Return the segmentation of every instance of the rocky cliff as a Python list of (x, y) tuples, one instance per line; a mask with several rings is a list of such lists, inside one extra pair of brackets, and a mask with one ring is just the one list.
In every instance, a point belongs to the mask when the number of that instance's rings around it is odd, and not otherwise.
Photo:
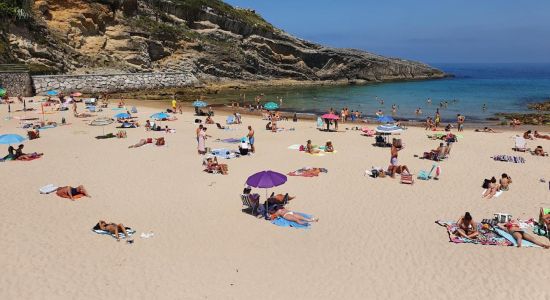
[(445, 76), (442, 72), (427, 65), (405, 60), (384, 57), (359, 50), (330, 48), (299, 39), (275, 28), (252, 10), (235, 8), (217, 0), (6, 0), (16, 6), (23, 5), (22, 9), (3, 12), (0, 6), (0, 16), (5, 20), (0, 37), (0, 62), (18, 62), (28, 64), (35, 73), (86, 73), (164, 71), (175, 72), (189, 71), (204, 81), (235, 80), (266, 80), (283, 78), (307, 81), (379, 81), (439, 78)]

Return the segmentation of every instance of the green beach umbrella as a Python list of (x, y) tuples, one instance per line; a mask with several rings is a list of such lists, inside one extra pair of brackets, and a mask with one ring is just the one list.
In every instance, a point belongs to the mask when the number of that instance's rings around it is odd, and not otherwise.
[(278, 104), (277, 104), (274, 102), (269, 102), (264, 105), (264, 107), (265, 109), (270, 110), (275, 110), (279, 108)]
[(5, 95), (7, 91), (5, 90), (7, 89), (1, 88), (0, 88), (0, 97), (6, 96)]

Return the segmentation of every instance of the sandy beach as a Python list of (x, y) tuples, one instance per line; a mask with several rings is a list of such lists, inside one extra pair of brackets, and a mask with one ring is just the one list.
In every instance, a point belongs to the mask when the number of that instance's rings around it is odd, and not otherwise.
[[(44, 115), (47, 120), (59, 122), (63, 116), (71, 124), (41, 131), (41, 138), (25, 142), (25, 152), (44, 152), (44, 157), (30, 162), (10, 161), (1, 163), (0, 241), (0, 298), (7, 299), (241, 299), (286, 297), (304, 299), (380, 299), (425, 298), (448, 299), (512, 298), (549, 299), (550, 293), (546, 267), (550, 250), (451, 243), (445, 229), (433, 222), (437, 220), (456, 220), (468, 210), (477, 222), (496, 213), (508, 213), (519, 219), (538, 218), (539, 207), (550, 207), (550, 158), (512, 151), (515, 134), (523, 134), (527, 127), (495, 134), (477, 133), (467, 129), (453, 146), (450, 157), (439, 164), (442, 170), (439, 180), (417, 181), (412, 185), (400, 184), (399, 179), (367, 177), (363, 173), (372, 166), (388, 167), (391, 150), (372, 146), (374, 139), (344, 128), (361, 125), (340, 124), (340, 132), (320, 132), (313, 121), (279, 122), (279, 126), (296, 129), (275, 133), (264, 130), (266, 122), (259, 117), (243, 116), (243, 123), (225, 131), (208, 124), (207, 147), (236, 149), (236, 145), (220, 143), (215, 139), (240, 138), (246, 135), (248, 124), (256, 131), (256, 151), (254, 155), (227, 160), (230, 172), (227, 176), (203, 172), (202, 159), (196, 148), (194, 116), (189, 111), (176, 115), (179, 120), (162, 123), (176, 129), (176, 133), (152, 132), (143, 128), (127, 129), (128, 138), (98, 140), (93, 137), (102, 134), (102, 128), (87, 125), (86, 119), (74, 118), (70, 111)], [(264, 170), (273, 170), (284, 174), (306, 166), (327, 168), (329, 172), (313, 178), (289, 177), (287, 183), (268, 191), (296, 196), (289, 204), (289, 209), (314, 215), (321, 220), (306, 230), (281, 227), (243, 212), (240, 194), (249, 175)], [(414, 174), (430, 168), (434, 162), (414, 157), (438, 146), (439, 142), (427, 138), (425, 129), (411, 127), (399, 136), (406, 146), (399, 154), (399, 162), (408, 166)], [(137, 230), (132, 245), (109, 236), (95, 234), (91, 229), (100, 219), (120, 223)], [(42, 196), (37, 189), (48, 184), (77, 186), (84, 184), (92, 197), (73, 201), (51, 194)], [(483, 178), (499, 177), (502, 172), (514, 178), (510, 190), (493, 199), (481, 199)], [(319, 145), (331, 139), (338, 153), (314, 156), (287, 148), (294, 144), (305, 144), (308, 139)], [(26, 136), (17, 119), (5, 120), (8, 105), (0, 105), (0, 134), (14, 133)], [(166, 147), (147, 145), (133, 150), (127, 147), (143, 138), (165, 136)], [(494, 161), (491, 157), (497, 153), (525, 157), (525, 164)], [(159, 109), (138, 105), (138, 120), (142, 123)], [(550, 140), (539, 140), (526, 144), (532, 148), (540, 144), (548, 152)], [(36, 112), (16, 112), (12, 116), (43, 117)], [(118, 112), (109, 108), (94, 115), (111, 117)], [(218, 113), (213, 120), (225, 124), (226, 115)], [(144, 240), (139, 234), (153, 231), (155, 236)], [(114, 123), (105, 127), (105, 133), (117, 131)], [(265, 200), (265, 190), (255, 189), (261, 196)], [(40, 110), (37, 102), (27, 105)], [(2, 156), (6, 154), (7, 145), (2, 145)], [(15, 103), (11, 111), (23, 107)]]

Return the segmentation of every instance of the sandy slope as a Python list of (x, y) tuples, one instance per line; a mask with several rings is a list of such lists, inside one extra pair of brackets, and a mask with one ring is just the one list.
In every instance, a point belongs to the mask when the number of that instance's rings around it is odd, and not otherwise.
[[(257, 155), (228, 161), (230, 176), (213, 175), (202, 172), (201, 159), (197, 154), (191, 113), (184, 113), (177, 122), (166, 122), (178, 131), (174, 134), (153, 134), (140, 129), (128, 129), (128, 140), (94, 140), (102, 130), (64, 113), (72, 125), (43, 131), (42, 138), (25, 143), (27, 152), (38, 151), (46, 153), (43, 158), (32, 162), (0, 162), (2, 189), (0, 200), (0, 266), (0, 299), (100, 298), (121, 299), (238, 299), (287, 297), (306, 299), (426, 298), (457, 299), (469, 294), (474, 298), (501, 297), (541, 299), (550, 297), (547, 266), (550, 250), (450, 244), (445, 229), (434, 224), (437, 219), (455, 219), (468, 210), (478, 221), (497, 212), (506, 212), (522, 218), (534, 217), (541, 205), (550, 205), (548, 184), (539, 183), (539, 178), (550, 179), (550, 159), (524, 154), (527, 164), (496, 163), (489, 157), (495, 154), (512, 154), (513, 133), (491, 134), (464, 132), (465, 138), (454, 145), (451, 159), (442, 163), (443, 175), (440, 181), (417, 182), (413, 186), (401, 185), (397, 180), (365, 178), (362, 173), (373, 165), (387, 166), (390, 150), (371, 147), (372, 140), (353, 131), (334, 133), (317, 132), (312, 122), (280, 122), (281, 126), (296, 127), (296, 131), (273, 134), (262, 130), (266, 122), (248, 117), (233, 131), (222, 131), (210, 126), (208, 146), (217, 147), (212, 139), (244, 136), (249, 123), (257, 130)], [(271, 169), (285, 173), (304, 166), (325, 167), (330, 171), (317, 178), (290, 177), (285, 185), (273, 190), (297, 196), (289, 208), (317, 215), (322, 220), (308, 231), (281, 228), (241, 212), (239, 194), (248, 175), (260, 170)], [(426, 138), (423, 129), (411, 128), (401, 135), (407, 147), (400, 154), (400, 160), (416, 172), (430, 167), (432, 163), (412, 157), (438, 144)], [(121, 222), (141, 232), (154, 231), (156, 237), (144, 240), (136, 236), (134, 245), (118, 243), (112, 238), (93, 234), (89, 229), (100, 219)], [(49, 183), (64, 185), (85, 184), (94, 198), (72, 202), (51, 195), (39, 195), (38, 188)], [(511, 190), (494, 200), (481, 200), (481, 179), (507, 171), (514, 181)], [(286, 148), (291, 144), (304, 143), (308, 138), (320, 144), (331, 138), (339, 153), (315, 158)], [(137, 149), (126, 148), (142, 137), (166, 135), (167, 147), (159, 148), (150, 145)], [(7, 106), (1, 105), (0, 133), (24, 133), (15, 120), (5, 121)], [(155, 109), (139, 108), (142, 122)], [(550, 141), (537, 141), (529, 144), (550, 149)], [(47, 116), (51, 120), (60, 121), (61, 114)]]

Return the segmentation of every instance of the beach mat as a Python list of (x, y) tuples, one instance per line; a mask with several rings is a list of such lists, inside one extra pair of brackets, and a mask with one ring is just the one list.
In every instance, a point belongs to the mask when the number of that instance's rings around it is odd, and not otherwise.
[[(92, 231), (98, 234), (103, 235), (108, 235), (114, 237), (112, 238), (116, 238), (115, 234), (110, 233), (110, 232), (99, 229), (99, 224), (96, 224), (92, 229)], [(137, 232), (136, 231), (129, 227), (125, 227), (126, 231), (127, 232), (129, 237), (130, 237)], [(125, 238), (124, 233), (119, 232), (119, 238)]]
[(501, 236), (497, 233), (490, 230), (483, 229), (481, 224), (477, 222), (477, 229), (480, 233), (476, 239), (471, 239), (460, 237), (455, 236), (454, 233), (458, 228), (456, 221), (445, 221), (439, 220), (435, 222), (435, 223), (441, 226), (446, 227), (450, 242), (457, 243), (466, 243), (486, 245), (509, 246), (513, 245), (509, 240)]
[[(272, 221), (272, 224), (274, 224), (281, 227), (290, 227), (302, 229), (309, 229), (311, 225), (309, 224), (311, 223), (307, 223), (303, 225), (295, 222), (287, 220), (281, 217), (277, 217), (276, 219)], [(303, 214), (305, 213), (293, 212), (299, 214), (306, 218), (312, 218), (312, 216), (311, 215)]]

